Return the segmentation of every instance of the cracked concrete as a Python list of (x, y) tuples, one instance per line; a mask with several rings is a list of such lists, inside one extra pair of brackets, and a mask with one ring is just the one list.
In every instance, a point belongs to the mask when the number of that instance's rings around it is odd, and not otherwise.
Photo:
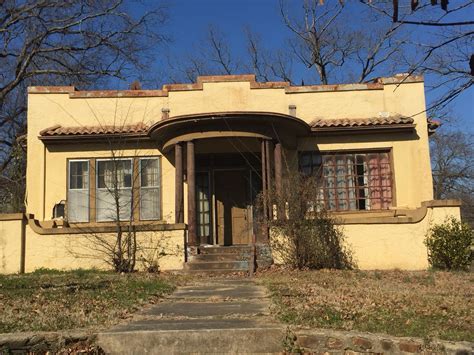
[(163, 302), (141, 311), (128, 323), (119, 325), (98, 335), (98, 343), (109, 354), (124, 354), (193, 353), (275, 353), (283, 351), (283, 341), (285, 334), (285, 327), (273, 320), (269, 315), (269, 296), (265, 288), (249, 280), (217, 280), (213, 279), (195, 285), (180, 287)]

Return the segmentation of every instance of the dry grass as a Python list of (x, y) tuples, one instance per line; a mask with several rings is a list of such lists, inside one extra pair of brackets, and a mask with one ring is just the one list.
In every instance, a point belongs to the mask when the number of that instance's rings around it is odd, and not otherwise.
[(313, 271), (286, 271), (278, 270), (264, 273), (259, 276), (260, 281), (268, 286), (273, 296), (273, 310), (279, 319), (290, 324), (323, 328), (364, 331), (376, 333), (384, 333), (397, 336), (410, 336), (451, 340), (463, 340), (474, 341), (474, 317), (473, 313), (474, 275), (467, 273), (431, 272), (379, 271), (370, 272), (329, 270)]
[(62, 272), (47, 270), (41, 270), (34, 273), (22, 275), (8, 275), (0, 276), (0, 333), (4, 333), (20, 331), (53, 331), (67, 329), (104, 327), (116, 323), (121, 319), (127, 318), (144, 303), (156, 301), (174, 289), (174, 285), (177, 279), (171, 276), (138, 273), (127, 275), (89, 270), (78, 270), (70, 272)]

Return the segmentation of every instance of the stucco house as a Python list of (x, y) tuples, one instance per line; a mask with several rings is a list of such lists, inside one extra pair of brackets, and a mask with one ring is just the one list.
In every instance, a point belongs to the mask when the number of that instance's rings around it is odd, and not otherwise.
[[(423, 77), (399, 75), (362, 84), (293, 86), (286, 82), (257, 82), (254, 75), (200, 76), (196, 83), (164, 85), (161, 90), (80, 91), (72, 87), (30, 87), (28, 93), (27, 180), (27, 215), (3, 215), (0, 222), (1, 272), (31, 271), (40, 267), (59, 268), (104, 267), (100, 258), (74, 256), (74, 250), (85, 247), (86, 233), (109, 234), (114, 232), (114, 216), (109, 213), (113, 197), (107, 187), (111, 177), (111, 158), (120, 159), (120, 167), (117, 172), (121, 197), (124, 202), (119, 217), (130, 222), (140, 238), (163, 239), (180, 249), (178, 253), (166, 256), (160, 261), (162, 269), (181, 269), (187, 264), (202, 265), (209, 254), (225, 254), (227, 250), (252, 244), (254, 235), (252, 208), (254, 196), (274, 185), (279, 189), (287, 167), (310, 172), (316, 168), (324, 171), (323, 201), (326, 207), (341, 223), (359, 267), (363, 269), (422, 269), (428, 266), (424, 237), (429, 225), (443, 221), (447, 215), (459, 216), (459, 204), (455, 201), (434, 201), (428, 139), (432, 128), (426, 117)], [(248, 268), (235, 260), (215, 267)], [(266, 236), (259, 233), (256, 242), (261, 246), (269, 245)]]

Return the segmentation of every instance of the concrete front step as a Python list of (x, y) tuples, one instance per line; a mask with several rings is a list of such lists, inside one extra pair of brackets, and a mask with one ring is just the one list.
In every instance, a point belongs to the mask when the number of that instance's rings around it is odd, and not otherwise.
[(283, 343), (285, 335), (285, 330), (277, 326), (260, 326), (244, 325), (242, 329), (229, 328), (225, 327), (225, 323), (219, 324), (215, 323), (210, 329), (207, 324), (203, 323), (194, 329), (181, 329), (159, 330), (142, 329), (138, 327), (132, 330), (98, 334), (98, 345), (108, 354), (196, 354), (207, 354), (212, 353), (225, 354), (248, 353), (280, 353), (284, 350)]
[(208, 254), (247, 254), (251, 252), (252, 251), (252, 247), (247, 245), (244, 245), (240, 246), (222, 246), (200, 247), (199, 249), (200, 253), (205, 255)]
[(213, 270), (217, 269), (224, 270), (248, 270), (249, 265), (248, 261), (210, 261), (194, 260), (186, 264), (186, 268), (189, 270)]
[(193, 257), (193, 261), (242, 261), (244, 260), (243, 256), (238, 253), (211, 253), (207, 254), (199, 254)]

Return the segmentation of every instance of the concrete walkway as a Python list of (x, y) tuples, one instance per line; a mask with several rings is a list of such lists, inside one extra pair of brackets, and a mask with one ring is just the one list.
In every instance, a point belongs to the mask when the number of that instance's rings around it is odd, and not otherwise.
[(141, 312), (130, 323), (117, 326), (109, 331), (99, 334), (98, 339), (99, 345), (109, 354), (125, 354), (214, 353), (276, 353), (282, 351), (285, 328), (271, 319), (268, 312), (269, 300), (265, 288), (256, 284), (250, 280), (227, 280), (205, 280), (195, 285), (178, 288), (173, 294), (164, 301)]

